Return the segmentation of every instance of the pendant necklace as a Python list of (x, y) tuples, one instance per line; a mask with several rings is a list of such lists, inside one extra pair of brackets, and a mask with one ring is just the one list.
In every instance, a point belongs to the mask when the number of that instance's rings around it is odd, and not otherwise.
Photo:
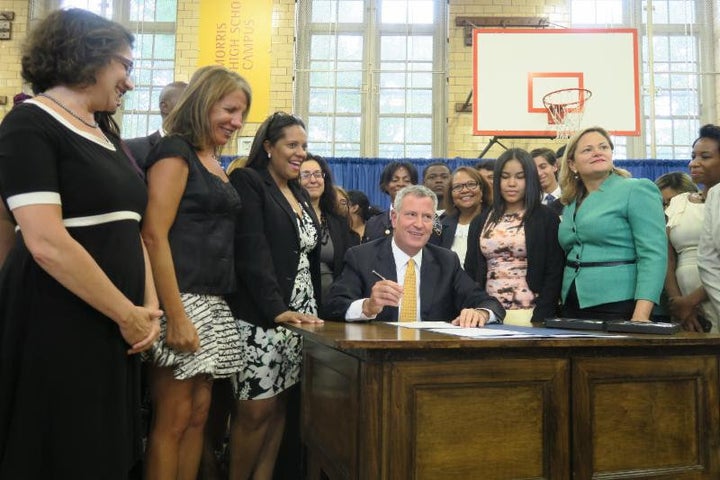
[(38, 94), (37, 96), (45, 97), (50, 100), (66, 112), (86, 126), (94, 129), (99, 127), (97, 122), (90, 123), (86, 121), (67, 107), (62, 103), (53, 97), (43, 92)]

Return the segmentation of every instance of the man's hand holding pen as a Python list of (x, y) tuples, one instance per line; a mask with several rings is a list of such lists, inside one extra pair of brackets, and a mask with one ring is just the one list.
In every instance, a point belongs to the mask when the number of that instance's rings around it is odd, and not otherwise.
[(385, 306), (390, 306), (395, 307), (399, 306), (402, 298), (403, 287), (394, 281), (388, 280), (373, 269), (372, 273), (381, 279), (374, 284), (371, 290), (371, 295), (363, 301), (362, 308), (363, 314), (368, 317), (373, 317), (380, 313)]

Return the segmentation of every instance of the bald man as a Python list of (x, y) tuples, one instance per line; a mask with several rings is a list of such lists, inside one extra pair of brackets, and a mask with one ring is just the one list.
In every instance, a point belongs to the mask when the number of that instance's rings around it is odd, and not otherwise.
[[(145, 170), (145, 159), (153, 146), (166, 134), (161, 126), (158, 130), (147, 136), (129, 139), (125, 141), (126, 144), (140, 168)], [(183, 92), (187, 86), (187, 83), (179, 81), (166, 85), (162, 90), (160, 95), (159, 104), (161, 117), (163, 121), (175, 105)]]

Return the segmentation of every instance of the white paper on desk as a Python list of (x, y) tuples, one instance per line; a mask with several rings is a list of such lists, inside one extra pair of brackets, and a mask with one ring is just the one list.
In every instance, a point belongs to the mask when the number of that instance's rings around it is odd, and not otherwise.
[(448, 322), (436, 321), (420, 321), (418, 322), (385, 322), (386, 324), (396, 326), (407, 328), (416, 329), (460, 329), (460, 326), (454, 325)]
[(433, 332), (459, 336), (475, 338), (502, 337), (532, 337), (533, 335), (522, 332), (503, 330), (486, 329), (484, 328), (471, 327), (469, 328), (447, 329), (431, 329)]

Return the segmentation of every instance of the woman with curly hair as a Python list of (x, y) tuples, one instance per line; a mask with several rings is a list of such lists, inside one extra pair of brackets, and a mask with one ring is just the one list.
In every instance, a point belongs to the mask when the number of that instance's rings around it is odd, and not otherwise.
[(123, 94), (134, 87), (131, 77), (133, 37), (124, 27), (84, 10), (72, 9), (51, 12), (29, 35), (22, 57), (22, 75), (37, 96), (11, 109), (0, 126), (0, 194), (19, 231), (0, 275), (0, 479), (126, 479), (141, 453), (139, 352), (150, 348), (159, 333), (157, 297), (139, 230), (147, 199), (146, 186), (123, 150), (117, 126), (110, 116), (120, 105)]

